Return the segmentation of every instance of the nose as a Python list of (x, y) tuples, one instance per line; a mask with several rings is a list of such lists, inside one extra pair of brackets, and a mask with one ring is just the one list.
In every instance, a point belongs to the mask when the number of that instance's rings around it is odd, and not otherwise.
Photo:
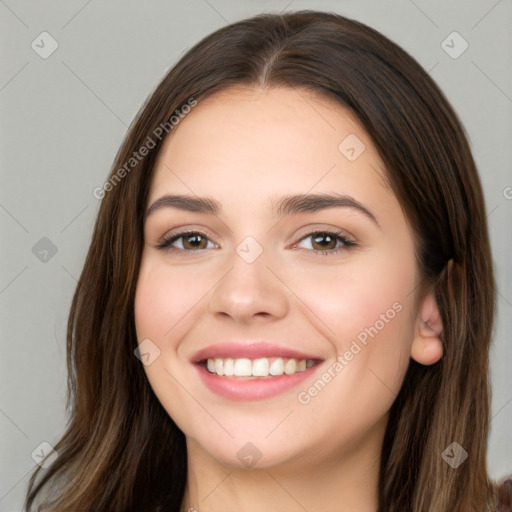
[(266, 258), (262, 255), (251, 263), (246, 262), (235, 250), (230, 260), (231, 268), (214, 288), (211, 295), (208, 308), (210, 313), (217, 317), (228, 318), (238, 323), (245, 323), (277, 320), (286, 316), (289, 309), (289, 302), (286, 287), (281, 280), (276, 277), (276, 273), (271, 271), (267, 266)]

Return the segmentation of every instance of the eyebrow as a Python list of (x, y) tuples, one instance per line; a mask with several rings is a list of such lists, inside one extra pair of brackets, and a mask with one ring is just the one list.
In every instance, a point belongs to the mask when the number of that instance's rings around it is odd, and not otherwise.
[[(289, 216), (306, 212), (313, 212), (338, 207), (344, 207), (353, 209), (362, 213), (371, 220), (380, 228), (380, 225), (376, 217), (368, 207), (351, 196), (334, 193), (328, 194), (300, 194), (283, 196), (276, 201), (272, 201), (272, 210), (276, 216)], [(174, 195), (166, 194), (151, 204), (146, 213), (146, 218), (153, 212), (162, 208), (174, 208), (190, 212), (209, 214), (219, 216), (222, 212), (222, 206), (220, 202), (210, 197), (205, 197), (182, 195)]]

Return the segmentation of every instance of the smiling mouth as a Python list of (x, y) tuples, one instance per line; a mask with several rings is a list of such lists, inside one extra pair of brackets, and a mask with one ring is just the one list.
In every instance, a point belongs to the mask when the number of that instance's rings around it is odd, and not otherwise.
[(274, 357), (261, 357), (252, 359), (248, 358), (210, 358), (200, 361), (199, 364), (207, 370), (210, 374), (221, 377), (230, 377), (242, 380), (254, 380), (269, 379), (286, 375), (292, 375), (300, 373), (320, 362), (313, 359), (305, 359)]

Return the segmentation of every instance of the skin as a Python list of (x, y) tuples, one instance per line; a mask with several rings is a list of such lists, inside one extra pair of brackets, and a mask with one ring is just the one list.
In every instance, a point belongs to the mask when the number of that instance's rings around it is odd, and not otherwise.
[[(135, 317), (138, 340), (150, 339), (161, 353), (144, 371), (159, 401), (187, 437), (188, 475), (183, 510), (213, 511), (254, 510), (363, 512), (376, 510), (379, 461), (389, 411), (402, 382), (411, 357), (423, 365), (433, 364), (442, 357), (440, 316), (431, 291), (419, 297), (421, 280), (414, 256), (414, 239), (397, 199), (386, 184), (384, 166), (372, 142), (355, 117), (342, 106), (312, 92), (286, 88), (240, 88), (221, 92), (199, 103), (175, 128), (158, 155), (147, 205), (169, 193), (214, 197), (224, 209), (217, 215), (162, 208), (150, 213), (145, 224), (143, 253), (135, 300)], [(317, 355), (323, 361), (306, 381), (274, 397), (252, 401), (235, 401), (215, 394), (204, 385), (190, 359), (196, 351), (217, 341), (263, 339)], [(350, 195), (371, 209), (379, 225), (354, 208), (338, 207), (284, 217), (275, 215), (269, 202), (288, 194), (335, 193)], [(325, 373), (365, 328), (373, 325), (397, 302), (402, 308), (335, 376), (306, 405), (297, 398)], [(189, 237), (173, 242), (178, 253), (156, 247), (164, 235), (190, 229), (206, 233), (209, 240), (196, 253)], [(242, 259), (235, 249), (249, 235), (264, 249), (252, 264)], [(352, 162), (337, 147), (351, 133), (365, 144), (365, 150)], [(352, 248), (321, 238), (317, 244), (310, 232), (339, 230), (358, 245)], [(256, 465), (247, 469), (236, 453), (250, 441), (262, 455)], [(332, 250), (342, 247), (337, 253), (322, 256), (321, 249)]]

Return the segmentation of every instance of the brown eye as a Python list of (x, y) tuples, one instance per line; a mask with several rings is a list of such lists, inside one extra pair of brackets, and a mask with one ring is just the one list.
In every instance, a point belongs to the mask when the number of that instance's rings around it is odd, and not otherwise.
[[(331, 250), (336, 248), (337, 238), (336, 236), (333, 236), (329, 233), (319, 233), (312, 236), (312, 244), (315, 249), (322, 250)], [(317, 247), (315, 247), (315, 244), (320, 245)]]
[[(302, 238), (298, 245), (299, 247), (308, 249), (312, 252), (323, 256), (326, 255), (335, 255), (342, 251), (346, 251), (357, 246), (357, 243), (347, 238), (340, 233), (317, 231), (318, 232), (313, 232)], [(307, 247), (303, 245), (307, 242)]]
[(207, 238), (200, 234), (190, 234), (182, 237), (183, 239), (183, 247), (188, 250), (192, 250), (205, 249), (207, 245)]
[[(156, 247), (159, 249), (164, 249), (175, 252), (190, 252), (199, 251), (214, 247), (215, 245), (203, 232), (184, 232), (163, 238), (161, 242)], [(207, 246), (210, 242), (211, 246)]]

